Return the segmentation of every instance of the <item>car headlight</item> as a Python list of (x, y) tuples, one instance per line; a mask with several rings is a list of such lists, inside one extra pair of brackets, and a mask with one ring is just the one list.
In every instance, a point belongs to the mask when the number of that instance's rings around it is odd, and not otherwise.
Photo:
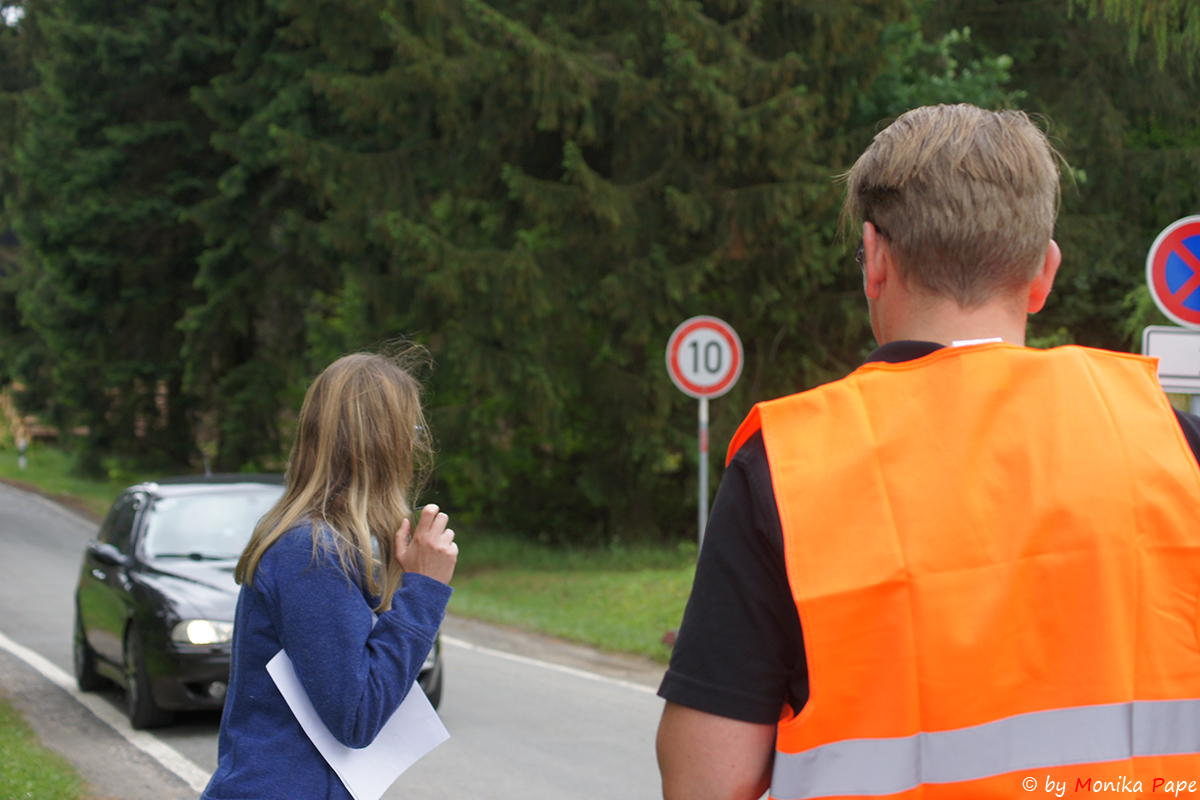
[(184, 620), (175, 625), (171, 633), (171, 638), (175, 643), (198, 645), (223, 644), (231, 641), (233, 630), (233, 623), (229, 622), (200, 619)]

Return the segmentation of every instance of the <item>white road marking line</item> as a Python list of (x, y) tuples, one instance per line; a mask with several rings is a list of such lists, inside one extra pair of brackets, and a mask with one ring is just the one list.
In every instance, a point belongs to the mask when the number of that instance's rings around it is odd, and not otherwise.
[(194, 791), (202, 792), (212, 775), (152, 734), (131, 729), (127, 718), (100, 697), (80, 691), (74, 679), (60, 668), (36, 652), (10, 639), (0, 631), (0, 647), (19, 658), (69, 694), (134, 746), (148, 755), (182, 780)]
[(583, 678), (619, 686), (647, 694), (656, 695), (656, 690), (650, 687), (624, 680), (610, 677), (567, 666), (518, 655), (477, 645), (443, 634), (441, 638), (442, 642), (459, 648), (482, 653), (523, 664), (534, 666)]

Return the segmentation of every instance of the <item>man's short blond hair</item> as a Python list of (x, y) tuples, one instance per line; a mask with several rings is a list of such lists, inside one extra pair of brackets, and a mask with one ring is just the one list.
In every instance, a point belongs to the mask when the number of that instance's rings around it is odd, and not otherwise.
[(1053, 232), (1059, 196), (1058, 155), (1043, 133), (1023, 111), (987, 111), (968, 104), (920, 107), (904, 114), (879, 134), (846, 175), (848, 190), (844, 213), (852, 221), (871, 221), (886, 240), (906, 282), (934, 295), (953, 298), (964, 308), (976, 307), (1000, 293), (1013, 293), (1027, 286), (1041, 266)]

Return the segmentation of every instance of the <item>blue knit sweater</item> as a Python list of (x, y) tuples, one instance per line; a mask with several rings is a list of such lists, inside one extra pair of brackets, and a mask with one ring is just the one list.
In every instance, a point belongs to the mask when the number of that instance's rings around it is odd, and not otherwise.
[(370, 744), (412, 687), (440, 626), (452, 588), (422, 574), (407, 574), (390, 610), (383, 612), (373, 626), (373, 600), (346, 577), (332, 551), (322, 545), (314, 558), (311, 527), (307, 524), (288, 531), (263, 554), (251, 584), (242, 588), (236, 610), (230, 683), (218, 740), (218, 766), (201, 800), (350, 800), (350, 794), (307, 737), (266, 670), (266, 664), (282, 648), (287, 650), (299, 679), (326, 726), (340, 742), (355, 749)]

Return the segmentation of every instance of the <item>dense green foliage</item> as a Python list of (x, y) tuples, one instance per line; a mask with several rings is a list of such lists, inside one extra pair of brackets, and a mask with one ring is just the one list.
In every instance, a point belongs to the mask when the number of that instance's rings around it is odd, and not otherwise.
[[(28, 48), (29, 37), (22, 35), (21, 29), (0, 22), (0, 363), (5, 367), (0, 373), (0, 384), (13, 375), (37, 375), (45, 362), (45, 352), (37, 336), (22, 319), (17, 303), (19, 287), (18, 241), (11, 229), (11, 219), (6, 210), (5, 198), (12, 198), (16, 192), (14, 147), (19, 135), (20, 105), (21, 94), (36, 84), (36, 76)], [(33, 407), (46, 408), (48, 397), (30, 397)]]
[(1136, 60), (1140, 43), (1147, 32), (1153, 39), (1159, 66), (1164, 65), (1172, 54), (1185, 58), (1185, 68), (1190, 73), (1200, 53), (1200, 5), (1190, 0), (1071, 0), (1072, 5), (1082, 7), (1093, 17), (1099, 14), (1125, 31), (1131, 60)]
[[(663, 344), (677, 321), (702, 311), (737, 320), (748, 337), (746, 392), (779, 392), (813, 379), (830, 350), (853, 352), (856, 343), (840, 303), (820, 295), (836, 278), (843, 249), (830, 236), (837, 200), (828, 178), (851, 150), (843, 129), (850, 110), (846, 85), (868, 83), (875, 65), (867, 45), (879, 36), (878, 9), (831, 6), (825, 20), (794, 4), (769, 4), (720, 25), (720, 11), (681, 3), (580, 4), (572, 13), (554, 13), (555, 3), (525, 2), (510, 7), (430, 2), (397, 7), (384, 32), (400, 46), (386, 47), (391, 64), (362, 76), (353, 64), (334, 64), (313, 83), (324, 99), (362, 131), (351, 148), (335, 141), (286, 136), (287, 155), (335, 211), (323, 224), (327, 240), (354, 242), (352, 283), (385, 327), (418, 333), (440, 365), (433, 381), (437, 430), (457, 447), (446, 452), (440, 477), (452, 498), (553, 533), (562, 519), (605, 535), (642, 536), (687, 513), (692, 403), (677, 394), (661, 370)], [(804, 324), (839, 332), (824, 343), (800, 332)], [(773, 351), (755, 331), (776, 333)], [(729, 431), (740, 410), (717, 419)], [(798, 304), (811, 310), (803, 322), (793, 311)]]
[(469, 517), (548, 540), (605, 541), (688, 535), (695, 493), (695, 404), (672, 387), (661, 364), (667, 335), (684, 317), (707, 312), (732, 322), (746, 345), (741, 384), (713, 405), (713, 442), (725, 442), (752, 403), (844, 375), (871, 346), (852, 249), (838, 223), (841, 190), (835, 181), (882, 122), (920, 103), (968, 101), (991, 107), (1019, 105), (1049, 115), (1076, 177), (1064, 195), (1065, 289), (1035, 331), (1043, 342), (1067, 339), (1122, 348), (1131, 342), (1130, 320), (1147, 317), (1135, 254), (1163, 223), (1195, 207), (1194, 87), (1184, 49), (1170, 50), (1161, 67), (1151, 47), (1131, 48), (1125, 30), (1062, 0), (1019, 2), (683, 0), (257, 0), (247, 3), (122, 0), (120, 12), (93, 0), (28, 0), (21, 25), (0, 32), (0, 63), (15, 65), (0, 90), (0, 185), (23, 246), (0, 278), (0, 380), (22, 380), (27, 408), (54, 408), (58, 422), (89, 426), (80, 450), (94, 464), (112, 455), (195, 465), (202, 450), (221, 469), (278, 467), (304, 383), (338, 354), (401, 337), (431, 352), (430, 401), (441, 453), (434, 494)]
[[(87, 427), (89, 440), (81, 452), (94, 460), (108, 451), (162, 463), (184, 463), (191, 451), (190, 399), (182, 392), (181, 336), (175, 325), (193, 298), (192, 282), (201, 243), (199, 229), (183, 219), (183, 212), (203, 196), (206, 176), (219, 168), (206, 144), (210, 123), (190, 99), (191, 86), (210, 80), (223, 62), (212, 41), (195, 32), (199, 22), (185, 4), (170, 2), (78, 2), (29, 3), (21, 28), (40, 81), (24, 93), (14, 161), (15, 198), (10, 201), (22, 247), (18, 300), (23, 322), (35, 331), (48, 354), (54, 402), (62, 407), (61, 419)], [(46, 374), (22, 376), (35, 383)]]
[(1046, 115), (1052, 136), (1072, 170), (1065, 175), (1062, 207), (1056, 232), (1065, 259), (1046, 310), (1032, 319), (1033, 332), (1044, 342), (1073, 342), (1119, 350), (1137, 350), (1143, 325), (1168, 323), (1154, 306), (1145, 287), (1145, 255), (1158, 232), (1175, 219), (1200, 212), (1200, 80), (1184, 58), (1170, 57), (1160, 69), (1154, 48), (1143, 45), (1130, 62), (1125, 27), (1085, 21), (1057, 0), (1038, 0), (1001, 6), (967, 0), (936, 4), (937, 13), (928, 15), (929, 27), (971, 25), (974, 40), (988, 51), (1013, 55), (1013, 84), (1028, 92), (1023, 108)]

